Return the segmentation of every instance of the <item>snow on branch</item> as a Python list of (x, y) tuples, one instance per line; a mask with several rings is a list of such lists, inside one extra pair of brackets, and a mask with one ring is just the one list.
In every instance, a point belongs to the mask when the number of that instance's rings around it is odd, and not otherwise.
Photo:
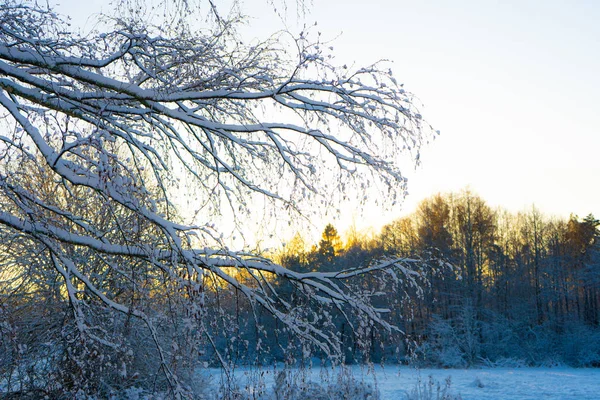
[[(141, 20), (114, 19), (114, 30), (82, 36), (73, 33), (52, 10), (31, 2), (0, 1), (0, 198), (0, 223), (5, 231), (18, 232), (44, 248), (54, 270), (62, 277), (81, 335), (99, 338), (84, 321), (87, 304), (81, 300), (88, 295), (107, 309), (142, 319), (151, 329), (169, 385), (177, 387), (175, 374), (171, 372), (148, 305), (157, 293), (185, 291), (177, 302), (195, 302), (201, 287), (211, 281), (215, 290), (227, 287), (268, 312), (298, 336), (309, 340), (328, 354), (339, 351), (339, 340), (330, 332), (294, 315), (298, 310), (273, 282), (273, 277), (289, 282), (305, 300), (340, 309), (347, 306), (392, 330), (383, 316), (387, 310), (372, 305), (370, 299), (378, 293), (354, 293), (348, 285), (353, 279), (384, 271), (384, 276), (418, 285), (419, 275), (413, 267), (419, 260), (386, 260), (374, 265), (334, 273), (290, 271), (256, 255), (226, 250), (208, 212), (200, 214), (206, 223), (192, 226), (175, 203), (183, 182), (198, 194), (199, 209), (222, 213), (226, 203), (236, 220), (252, 212), (259, 198), (268, 200), (275, 212), (303, 212), (331, 197), (331, 192), (380, 190), (383, 204), (392, 204), (404, 195), (406, 181), (398, 166), (399, 155), (408, 152), (417, 159), (422, 140), (431, 133), (407, 94), (382, 63), (353, 71), (344, 66), (337, 69), (319, 41), (304, 32), (293, 41), (297, 50), (291, 54), (280, 36), (262, 43), (246, 44), (236, 35), (235, 24), (219, 19), (214, 29), (158, 31)], [(251, 280), (244, 281), (227, 269), (245, 272)], [(123, 286), (134, 292), (124, 296)]]

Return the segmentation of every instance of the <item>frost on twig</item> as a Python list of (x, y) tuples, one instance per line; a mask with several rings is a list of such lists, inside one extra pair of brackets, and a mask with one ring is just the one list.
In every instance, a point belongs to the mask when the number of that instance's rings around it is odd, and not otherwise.
[[(382, 204), (393, 204), (404, 195), (406, 181), (397, 165), (399, 153), (410, 152), (417, 158), (422, 138), (430, 131), (412, 104), (411, 97), (380, 64), (352, 71), (335, 67), (319, 42), (303, 31), (294, 41), (293, 52), (277, 36), (263, 43), (245, 44), (237, 35), (235, 21), (218, 18), (213, 27), (194, 31), (190, 25), (156, 26), (135, 16), (106, 19), (114, 29), (85, 36), (73, 34), (52, 9), (33, 3), (7, 0), (0, 2), (0, 105), (2, 129), (0, 133), (0, 225), (5, 240), (3, 281), (16, 288), (50, 288), (50, 294), (68, 303), (75, 330), (68, 338), (122, 349), (127, 360), (126, 339), (111, 334), (111, 329), (132, 333), (132, 319), (142, 323), (156, 352), (160, 370), (173, 393), (186, 392), (177, 379), (181, 355), (197, 352), (201, 342), (212, 348), (223, 367), (232, 362), (217, 341), (226, 328), (211, 320), (211, 307), (222, 315), (220, 302), (241, 295), (248, 303), (257, 322), (265, 311), (286, 331), (332, 356), (339, 353), (339, 339), (327, 327), (326, 318), (318, 323), (297, 304), (318, 305), (345, 313), (351, 311), (365, 317), (357, 332), (375, 322), (393, 330), (372, 300), (380, 294), (375, 284), (358, 293), (351, 282), (367, 274), (382, 275), (382, 284), (397, 279), (418, 286), (419, 276), (412, 267), (417, 260), (386, 260), (374, 265), (335, 273), (296, 273), (254, 254), (228, 251), (212, 218), (219, 214), (241, 221), (260, 203), (276, 214), (286, 211), (310, 216), (308, 210), (344, 196), (353, 190), (379, 189)], [(196, 215), (205, 221), (191, 226), (176, 201), (183, 187), (194, 192)], [(192, 331), (196, 341), (172, 345), (166, 338), (178, 338), (177, 329)], [(290, 284), (296, 300), (283, 293), (282, 280)], [(165, 322), (174, 316), (186, 316), (173, 327)]]

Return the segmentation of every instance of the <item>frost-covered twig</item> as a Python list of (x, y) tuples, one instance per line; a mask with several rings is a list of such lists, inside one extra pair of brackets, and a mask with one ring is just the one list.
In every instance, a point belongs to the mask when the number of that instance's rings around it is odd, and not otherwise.
[[(388, 329), (394, 329), (383, 316), (388, 311), (370, 302), (378, 294), (374, 287), (363, 293), (351, 291), (352, 282), (368, 274), (382, 274), (388, 279), (417, 287), (420, 276), (413, 267), (420, 260), (390, 259), (368, 266), (331, 273), (297, 273), (250, 253), (227, 251), (211, 218), (227, 213), (222, 204), (228, 204), (235, 222), (248, 215), (257, 204), (270, 204), (273, 213), (307, 211), (307, 204), (329, 203), (331, 191), (382, 189), (382, 203), (392, 204), (404, 195), (406, 181), (398, 166), (398, 155), (409, 150), (417, 159), (421, 141), (430, 132), (406, 91), (378, 64), (352, 72), (332, 65), (318, 42), (312, 43), (304, 32), (295, 41), (299, 53), (290, 56), (278, 38), (247, 46), (235, 33), (235, 25), (220, 18), (213, 29), (197, 30), (183, 24), (156, 29), (147, 21), (117, 17), (113, 30), (82, 37), (72, 32), (50, 8), (6, 0), (0, 2), (0, 104), (3, 133), (0, 137), (0, 222), (3, 232), (17, 233), (43, 248), (35, 256), (49, 257), (52, 273), (58, 272), (80, 333), (89, 332), (93, 307), (140, 319), (148, 327), (159, 354), (161, 368), (174, 393), (181, 391), (155, 323), (165, 313), (156, 300), (164, 295), (169, 307), (184, 306), (190, 315), (203, 316), (207, 290), (213, 290), (218, 303), (221, 289), (244, 295), (253, 310), (260, 307), (292, 332), (328, 354), (339, 352), (339, 339), (329, 331), (298, 316), (299, 309), (274, 282), (285, 281), (307, 302), (342, 311), (345, 306)], [(195, 225), (181, 217), (186, 211), (176, 208), (180, 180), (196, 191), (203, 224)], [(212, 343), (215, 339), (204, 321), (200, 324)], [(232, 271), (249, 276), (246, 282)]]

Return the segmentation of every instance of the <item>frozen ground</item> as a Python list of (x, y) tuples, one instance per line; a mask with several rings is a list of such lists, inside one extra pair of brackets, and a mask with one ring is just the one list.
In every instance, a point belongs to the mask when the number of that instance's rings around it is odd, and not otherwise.
[[(447, 378), (451, 377), (451, 394), (460, 394), (463, 400), (507, 399), (518, 400), (549, 399), (600, 400), (600, 369), (576, 369), (564, 367), (544, 368), (490, 368), (465, 370), (423, 369), (418, 370), (408, 367), (387, 366), (383, 368), (378, 366), (370, 374), (359, 367), (352, 367), (352, 374), (357, 378), (376, 385), (380, 392), (382, 400), (396, 400), (406, 398), (406, 394), (414, 390), (419, 379), (424, 383), (428, 382), (430, 375), (443, 386)], [(274, 372), (268, 371), (258, 374), (249, 370), (237, 370), (236, 375), (241, 386), (244, 387), (247, 380), (255, 380), (260, 375), (265, 389), (270, 390), (273, 386)], [(309, 381), (320, 382), (324, 373), (318, 368), (314, 368), (309, 374)], [(218, 380), (218, 376), (213, 376), (213, 383)]]
[(451, 388), (453, 393), (459, 393), (464, 400), (471, 399), (511, 399), (515, 400), (544, 399), (600, 399), (600, 369), (544, 368), (519, 368), (515, 369), (501, 368), (487, 369), (453, 370), (425, 369), (419, 371), (408, 368), (388, 368), (375, 370), (382, 399), (398, 399), (407, 390), (411, 390), (420, 376), (423, 381), (427, 381), (429, 375), (442, 383), (449, 375), (451, 379)]
[[(600, 369), (577, 369), (565, 367), (541, 368), (488, 368), (464, 370), (456, 369), (416, 369), (408, 367), (388, 366), (384, 368), (377, 366), (372, 371), (356, 366), (349, 369), (355, 379), (363, 381), (378, 388), (382, 400), (401, 400), (414, 391), (419, 380), (426, 385), (430, 376), (443, 387), (449, 376), (451, 381), (450, 394), (459, 396), (464, 400), (487, 400), (491, 399), (530, 400), (544, 399), (563, 400), (600, 400)], [(273, 386), (277, 373), (272, 370), (257, 371), (253, 369), (241, 368), (235, 371), (236, 380), (240, 391), (245, 395), (240, 398), (268, 400), (274, 399)], [(202, 371), (197, 383), (204, 388), (203, 392), (210, 398), (215, 394), (223, 376), (217, 368)], [(318, 383), (323, 387), (336, 384), (338, 374), (328, 369), (321, 369), (317, 367), (310, 370), (305, 377), (307, 381)], [(126, 399), (144, 399), (143, 390), (132, 389)], [(320, 389), (317, 385), (308, 383), (308, 387)], [(431, 400), (436, 399), (435, 390)], [(429, 400), (426, 396), (418, 399)], [(0, 399), (2, 386), (0, 381)]]

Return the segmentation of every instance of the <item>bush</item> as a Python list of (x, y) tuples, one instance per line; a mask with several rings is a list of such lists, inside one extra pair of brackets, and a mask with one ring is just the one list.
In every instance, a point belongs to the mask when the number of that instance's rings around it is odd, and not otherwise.
[(562, 340), (562, 351), (566, 363), (576, 367), (600, 367), (600, 329), (581, 324), (570, 324), (563, 335)]

